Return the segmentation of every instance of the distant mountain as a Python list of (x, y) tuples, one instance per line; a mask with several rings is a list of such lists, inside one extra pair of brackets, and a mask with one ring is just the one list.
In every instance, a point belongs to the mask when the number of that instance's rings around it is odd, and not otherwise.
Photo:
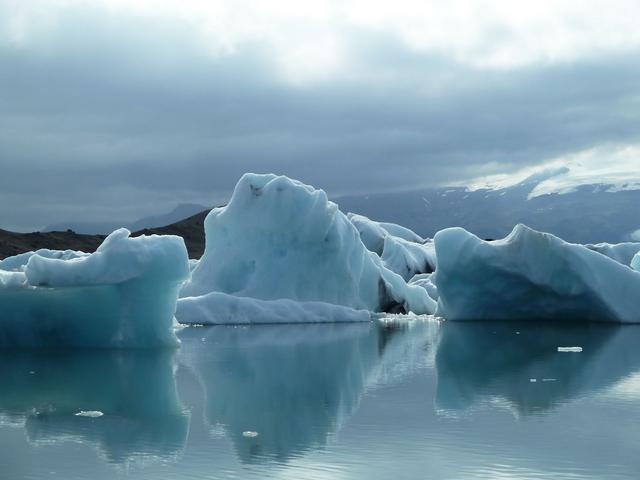
[[(12, 232), (0, 229), (0, 260), (24, 252), (44, 248), (62, 250), (68, 249), (92, 252), (104, 241), (105, 235), (91, 235), (78, 233), (70, 230), (64, 231), (21, 233)], [(176, 235), (183, 237), (190, 258), (200, 258), (204, 252), (205, 240), (203, 223), (208, 210), (199, 213), (167, 226), (136, 231), (131, 235), (136, 236), (143, 234)]]
[[(618, 242), (631, 240), (631, 235), (640, 235), (640, 190), (620, 190), (608, 184), (581, 185), (566, 193), (554, 193), (531, 196), (531, 192), (549, 175), (533, 175), (516, 184), (498, 188), (483, 188), (472, 190), (466, 187), (435, 188), (399, 193), (347, 196), (334, 199), (343, 211), (363, 214), (375, 220), (397, 223), (407, 227), (424, 237), (431, 237), (439, 230), (453, 226), (461, 226), (483, 238), (501, 238), (510, 232), (515, 224), (523, 223), (535, 229), (552, 233), (566, 240), (577, 243)], [(97, 225), (69, 223), (53, 229), (61, 231), (22, 234), (0, 230), (0, 258), (39, 248), (76, 249), (91, 252), (103, 241), (105, 235), (87, 235), (82, 233), (90, 225), (93, 231), (108, 233), (120, 225), (102, 225), (102, 229), (93, 229)], [(202, 205), (184, 204), (165, 215), (144, 218), (130, 225), (133, 234), (175, 234), (184, 238), (191, 258), (198, 258), (203, 254), (205, 242), (203, 222), (209, 210)]]
[(177, 205), (171, 212), (164, 214), (146, 217), (133, 222), (79, 222), (73, 221), (61, 222), (44, 227), (43, 232), (51, 232), (71, 230), (77, 233), (92, 235), (106, 235), (118, 228), (125, 227), (132, 231), (136, 231), (148, 228), (154, 228), (169, 225), (194, 215), (208, 209), (208, 207), (197, 204), (186, 203)]
[(439, 230), (453, 226), (460, 226), (483, 238), (502, 238), (518, 223), (523, 223), (535, 229), (552, 233), (570, 242), (583, 243), (609, 242), (614, 243), (630, 240), (630, 234), (640, 228), (640, 190), (630, 190), (614, 191), (609, 184), (582, 185), (567, 193), (553, 193), (528, 198), (543, 177), (530, 177), (518, 184), (504, 188), (484, 188), (472, 191), (465, 187), (427, 189), (410, 192), (340, 197), (335, 199), (343, 211), (359, 213), (379, 221), (394, 222), (410, 228), (422, 236), (432, 237)]
[(41, 231), (44, 232), (63, 232), (70, 230), (76, 233), (87, 235), (105, 235), (120, 227), (125, 226), (123, 222), (87, 222), (70, 220), (56, 223), (45, 226)]
[(166, 214), (146, 217), (139, 220), (127, 226), (132, 231), (154, 228), (165, 226), (175, 223), (202, 212), (211, 208), (198, 204), (185, 203), (177, 205), (172, 211)]

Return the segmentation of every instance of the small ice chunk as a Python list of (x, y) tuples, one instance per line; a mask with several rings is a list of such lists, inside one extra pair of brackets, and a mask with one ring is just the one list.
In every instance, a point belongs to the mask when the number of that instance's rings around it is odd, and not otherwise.
[(559, 346), (557, 349), (558, 352), (575, 352), (577, 353), (582, 352), (582, 347), (577, 346), (565, 347)]
[(252, 431), (246, 431), (242, 432), (243, 437), (250, 438), (254, 438), (258, 436), (258, 432)]
[(94, 418), (98, 418), (104, 415), (103, 412), (99, 411), (93, 411), (89, 410), (91, 411), (81, 411), (77, 413), (73, 414), (76, 416)]
[(543, 378), (542, 381), (545, 382), (554, 382), (558, 379), (554, 378)]
[(530, 382), (533, 383), (537, 382), (537, 379), (536, 378), (532, 378), (531, 377)]

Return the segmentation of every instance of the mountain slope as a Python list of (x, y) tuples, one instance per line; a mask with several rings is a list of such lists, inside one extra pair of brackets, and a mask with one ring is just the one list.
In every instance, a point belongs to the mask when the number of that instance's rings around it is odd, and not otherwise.
[[(0, 259), (28, 251), (43, 248), (62, 250), (66, 249), (79, 250), (86, 252), (93, 252), (101, 244), (105, 237), (104, 235), (91, 235), (76, 233), (71, 230), (54, 232), (17, 233), (0, 229)], [(134, 232), (133, 237), (143, 234), (178, 235), (184, 238), (190, 258), (199, 258), (204, 251), (204, 229), (203, 222), (209, 210), (206, 210), (197, 214), (175, 223), (162, 227), (141, 230)]]

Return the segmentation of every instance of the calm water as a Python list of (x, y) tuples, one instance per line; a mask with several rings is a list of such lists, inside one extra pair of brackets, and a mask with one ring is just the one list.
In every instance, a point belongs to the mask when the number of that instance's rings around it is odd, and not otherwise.
[[(188, 328), (181, 332), (182, 348), (176, 352), (3, 353), (0, 360), (0, 479), (203, 479), (207, 478), (350, 479), (636, 479), (640, 477), (640, 327), (595, 325), (553, 326), (541, 324), (475, 324), (420, 322), (416, 323)], [(557, 346), (582, 346), (582, 353), (558, 353)], [(100, 418), (76, 416), (79, 411), (103, 411)]]

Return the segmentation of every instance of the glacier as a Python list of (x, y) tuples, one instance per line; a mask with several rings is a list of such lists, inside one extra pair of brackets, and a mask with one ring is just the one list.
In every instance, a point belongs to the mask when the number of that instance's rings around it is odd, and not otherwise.
[[(397, 310), (422, 314), (435, 312), (436, 304), (421, 287), (409, 285), (402, 277), (385, 267), (380, 257), (366, 248), (357, 229), (335, 203), (329, 201), (325, 192), (286, 177), (269, 174), (246, 174), (238, 181), (228, 205), (212, 210), (205, 219), (205, 252), (181, 291), (177, 317), (180, 322), (184, 312), (199, 308), (202, 313), (210, 306), (232, 301), (222, 296), (207, 296), (214, 291), (236, 297), (270, 301), (285, 299), (301, 302), (319, 302), (373, 312)], [(233, 300), (235, 305), (255, 309), (274, 312), (275, 304)], [(211, 311), (202, 318), (214, 318), (216, 311)], [(298, 310), (292, 310), (291, 321), (295, 321)]]
[(69, 251), (40, 250), (8, 258), (2, 262), (0, 276), (0, 347), (150, 347), (176, 345), (174, 313), (179, 290), (189, 275), (189, 264), (183, 239), (176, 236), (143, 236), (132, 238), (128, 229), (119, 229), (110, 234), (93, 254)]
[(434, 240), (439, 267), (431, 279), (437, 287), (438, 297), (437, 314), (449, 320), (563, 320), (608, 321), (630, 323), (639, 322), (640, 273), (605, 255), (581, 245), (568, 243), (550, 234), (538, 232), (520, 224), (504, 240), (484, 241), (461, 228), (448, 228), (437, 233)]

